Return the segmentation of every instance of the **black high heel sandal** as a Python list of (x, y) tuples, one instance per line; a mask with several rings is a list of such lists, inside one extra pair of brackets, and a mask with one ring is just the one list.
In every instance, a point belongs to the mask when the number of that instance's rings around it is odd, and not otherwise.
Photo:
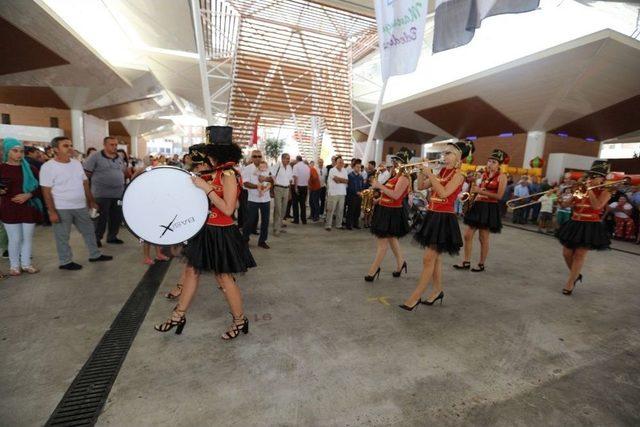
[(177, 295), (172, 293), (171, 291), (170, 291), (165, 294), (165, 298), (168, 300), (175, 300), (179, 298), (182, 292), (183, 287), (182, 284), (178, 283), (177, 282), (176, 287), (179, 291), (179, 292)]
[(420, 303), (424, 304), (424, 302), (420, 299), (412, 306), (408, 306), (404, 304), (399, 305), (399, 307), (407, 311), (411, 311), (416, 308)]
[(369, 275), (364, 276), (364, 280), (368, 282), (372, 282), (377, 278), (379, 277), (381, 269), (379, 266), (378, 268), (374, 274), (374, 275), (371, 276)]
[(406, 261), (404, 261), (399, 271), (394, 271), (392, 272), (392, 276), (397, 278), (401, 276), (402, 271), (404, 270), (405, 274), (407, 274), (407, 265)]
[(440, 300), (440, 304), (442, 305), (443, 303), (444, 293), (445, 292), (441, 291), (436, 298), (432, 301), (427, 301), (429, 300), (422, 301), (422, 304), (427, 305), (433, 305), (436, 301)]
[[(224, 340), (229, 340), (237, 338), (240, 334), (240, 332), (247, 334), (249, 331), (249, 322), (247, 317), (243, 316), (240, 318), (235, 318), (232, 314), (233, 320), (231, 328), (226, 331), (221, 337)], [(239, 324), (235, 322), (239, 320), (243, 321)]]
[(562, 293), (565, 295), (571, 295), (573, 290), (577, 284), (578, 282), (582, 282), (583, 277), (582, 274), (578, 274), (580, 275), (575, 279), (574, 284), (574, 286), (572, 290), (563, 289)]
[(471, 268), (470, 271), (473, 272), (481, 272), (485, 270), (484, 264), (480, 263), (479, 263), (477, 268)]
[(461, 270), (469, 270), (470, 268), (471, 263), (466, 261), (463, 261), (462, 265), (455, 264), (452, 266), (456, 269)]
[[(172, 315), (169, 319), (162, 323), (157, 325), (154, 325), (154, 329), (159, 332), (163, 332), (164, 333), (169, 331), (176, 327), (175, 335), (181, 334), (186, 324), (185, 312), (181, 310), (178, 310), (177, 306), (173, 309)], [(174, 313), (178, 315), (179, 319), (177, 320), (173, 317)]]

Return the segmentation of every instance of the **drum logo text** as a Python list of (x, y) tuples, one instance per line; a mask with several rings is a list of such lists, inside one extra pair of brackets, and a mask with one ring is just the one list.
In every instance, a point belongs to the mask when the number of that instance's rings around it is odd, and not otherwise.
[(194, 217), (190, 217), (186, 219), (182, 220), (177, 220), (177, 213), (171, 221), (170, 221), (168, 225), (159, 225), (163, 230), (162, 234), (160, 236), (161, 238), (165, 235), (167, 231), (171, 231), (172, 232), (176, 229), (182, 227), (180, 226), (186, 225), (190, 223), (194, 223), (196, 221)]

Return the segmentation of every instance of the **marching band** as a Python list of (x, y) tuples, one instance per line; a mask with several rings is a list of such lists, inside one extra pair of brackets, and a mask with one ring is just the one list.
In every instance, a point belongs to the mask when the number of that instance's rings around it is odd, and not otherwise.
[[(457, 255), (464, 246), (464, 253), (461, 263), (452, 265), (456, 270), (484, 271), (489, 251), (490, 234), (500, 233), (502, 228), (500, 203), (507, 187), (507, 175), (501, 172), (501, 166), (509, 163), (509, 155), (498, 148), (492, 151), (480, 178), (470, 186), (469, 193), (461, 193), (465, 177), (461, 170), (461, 160), (475, 151), (471, 140), (446, 144), (439, 160), (409, 164), (407, 156), (394, 156), (394, 167), (388, 177), (381, 177), (379, 171), (370, 177), (370, 188), (362, 193), (365, 216), (370, 216), (370, 231), (376, 238), (376, 254), (364, 280), (372, 283), (380, 275), (382, 262), (390, 247), (395, 258), (396, 269), (391, 276), (398, 278), (409, 270), (399, 240), (414, 230), (413, 239), (424, 249), (422, 269), (416, 288), (399, 307), (410, 312), (420, 305), (431, 305), (444, 299), (442, 264), (441, 254)], [(249, 322), (243, 311), (242, 297), (234, 275), (256, 266), (246, 241), (242, 238), (234, 217), (242, 182), (237, 169), (242, 156), (240, 147), (232, 141), (232, 128), (222, 126), (209, 126), (207, 130), (208, 143), (191, 146), (188, 152), (193, 161), (192, 182), (205, 193), (210, 203), (209, 215), (205, 226), (182, 246), (181, 251), (185, 263), (179, 283), (164, 297), (178, 302), (166, 322), (154, 326), (158, 332), (168, 332), (174, 328), (179, 335), (186, 324), (186, 312), (194, 296), (202, 273), (212, 273), (227, 301), (233, 318), (232, 324), (220, 337), (225, 340), (234, 339), (242, 333), (248, 333)], [(577, 283), (583, 280), (582, 269), (589, 250), (609, 249), (610, 241), (602, 222), (604, 209), (611, 196), (610, 190), (625, 180), (616, 175), (613, 180), (606, 181), (610, 166), (606, 161), (596, 161), (568, 198), (562, 199), (561, 206), (572, 210), (572, 217), (560, 227), (556, 235), (563, 247), (563, 256), (569, 272), (562, 294), (571, 295)], [(413, 188), (415, 179), (418, 191), (429, 190), (428, 206), (424, 215), (411, 221), (406, 204), (407, 197)], [(463, 240), (454, 206), (457, 199), (464, 200), (464, 223), (466, 227)], [(479, 233), (480, 257), (476, 267), (470, 266), (475, 233)], [(534, 194), (526, 198), (512, 199), (507, 206), (515, 209), (530, 205)], [(433, 162), (442, 167), (435, 173), (431, 168)]]

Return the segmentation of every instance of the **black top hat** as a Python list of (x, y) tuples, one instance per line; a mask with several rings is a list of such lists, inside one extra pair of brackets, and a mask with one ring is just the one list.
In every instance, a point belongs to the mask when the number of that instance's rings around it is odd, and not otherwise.
[(461, 141), (453, 143), (448, 143), (447, 145), (451, 146), (457, 150), (461, 153), (461, 157), (462, 159), (466, 158), (469, 154), (474, 152), (475, 148), (473, 142), (469, 140), (464, 140), (466, 141)]
[(588, 176), (601, 176), (605, 177), (610, 171), (610, 164), (605, 160), (595, 160), (592, 164), (591, 168), (587, 173)]
[(391, 161), (394, 161), (402, 164), (406, 164), (408, 163), (410, 154), (406, 152), (402, 151), (401, 151), (397, 153), (397, 154), (390, 157)]
[(508, 163), (510, 159), (507, 153), (502, 150), (498, 149), (494, 149), (489, 156), (489, 159), (493, 159), (497, 161), (501, 164), (508, 164)]
[(229, 126), (206, 126), (206, 139), (207, 143), (213, 144), (224, 145), (230, 145), (233, 143), (232, 138), (232, 132), (233, 128)]
[(202, 143), (200, 144), (196, 144), (189, 147), (189, 155), (191, 158), (193, 164), (201, 164), (207, 162), (206, 149), (206, 144)]

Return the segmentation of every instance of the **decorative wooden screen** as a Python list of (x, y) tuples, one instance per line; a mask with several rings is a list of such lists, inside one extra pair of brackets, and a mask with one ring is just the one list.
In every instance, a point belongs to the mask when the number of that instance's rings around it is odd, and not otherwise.
[(242, 16), (237, 47), (229, 115), (229, 124), (234, 127), (234, 139), (241, 144), (248, 144), (257, 118), (261, 126), (294, 128), (302, 152), (309, 157), (311, 153), (311, 117), (317, 117), (317, 140), (321, 140), (323, 130), (329, 131), (336, 152), (347, 155), (352, 153), (351, 132), (351, 69), (352, 63), (350, 42), (363, 33), (371, 32), (374, 20), (313, 3), (298, 0), (276, 1), (251, 1), (238, 0), (230, 2)]

